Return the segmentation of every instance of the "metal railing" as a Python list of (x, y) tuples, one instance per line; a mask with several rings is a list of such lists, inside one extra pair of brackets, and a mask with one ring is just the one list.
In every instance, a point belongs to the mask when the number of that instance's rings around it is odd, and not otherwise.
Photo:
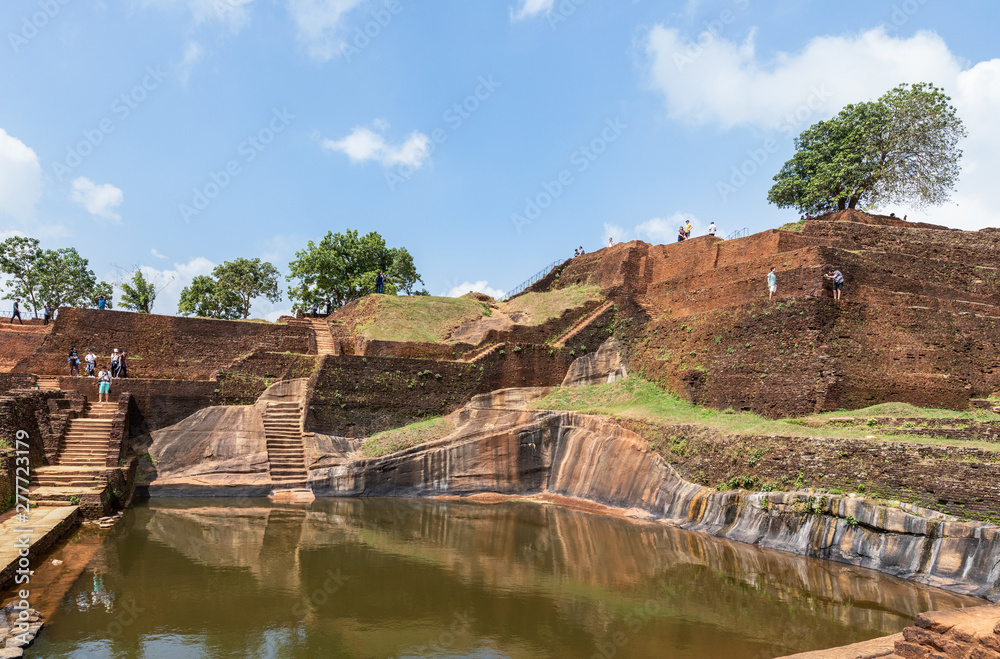
[(744, 227), (729, 234), (726, 238), (726, 240), (730, 240), (745, 237), (751, 234), (748, 227)]
[(519, 294), (548, 275), (554, 268), (562, 264), (564, 260), (557, 260), (552, 263), (516, 287), (505, 293), (500, 301), (507, 301)]

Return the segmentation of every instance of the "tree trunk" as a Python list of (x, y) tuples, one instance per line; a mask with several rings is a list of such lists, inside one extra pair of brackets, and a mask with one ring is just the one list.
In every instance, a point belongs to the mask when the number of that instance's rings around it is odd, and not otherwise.
[(860, 200), (861, 199), (857, 196), (852, 196), (850, 199), (849, 204), (849, 208), (851, 209), (855, 209)]
[(838, 200), (838, 211), (842, 211), (846, 209), (846, 200), (845, 198), (841, 198), (839, 199)]

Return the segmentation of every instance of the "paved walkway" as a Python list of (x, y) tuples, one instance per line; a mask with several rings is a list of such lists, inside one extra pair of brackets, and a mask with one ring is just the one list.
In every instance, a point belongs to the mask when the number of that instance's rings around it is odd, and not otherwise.
[(30, 569), (34, 569), (41, 554), (73, 527), (78, 517), (78, 506), (30, 508), (26, 522), (18, 520), (16, 515), (0, 523), (0, 588), (5, 588), (12, 584), (19, 566), (21, 538), (26, 538), (29, 543), (28, 554)]

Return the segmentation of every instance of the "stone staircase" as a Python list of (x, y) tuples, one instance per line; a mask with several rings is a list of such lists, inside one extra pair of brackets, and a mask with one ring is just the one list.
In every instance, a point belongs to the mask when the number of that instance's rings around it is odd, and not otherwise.
[(90, 403), (81, 417), (70, 420), (62, 445), (51, 465), (39, 467), (34, 470), (34, 483), (38, 486), (30, 493), (35, 505), (46, 506), (72, 505), (72, 497), (79, 499), (82, 495), (97, 492), (104, 488), (106, 481), (102, 474), (106, 467), (113, 419), (118, 407), (117, 403)]
[(614, 303), (609, 301), (579, 320), (562, 336), (552, 344), (552, 348), (562, 348), (571, 340), (591, 323), (612, 307)]
[(308, 475), (305, 465), (304, 446), (302, 438), (302, 422), (303, 408), (300, 402), (269, 402), (263, 416), (271, 479), (277, 485), (285, 487), (306, 485)]
[(43, 375), (38, 375), (36, 378), (36, 383), (39, 389), (43, 391), (56, 391), (60, 390), (60, 385), (59, 376)]
[(339, 352), (328, 322), (324, 319), (309, 319), (313, 328), (317, 345), (317, 353), (320, 355), (337, 355)]

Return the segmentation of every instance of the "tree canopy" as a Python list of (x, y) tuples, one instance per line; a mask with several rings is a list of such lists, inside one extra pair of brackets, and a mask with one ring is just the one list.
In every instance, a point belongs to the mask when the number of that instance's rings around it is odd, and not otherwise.
[(358, 231), (349, 229), (343, 233), (328, 233), (318, 244), (310, 240), (306, 248), (296, 253), (296, 259), (289, 264), (290, 274), (286, 280), (299, 282), (289, 289), (289, 298), (302, 309), (329, 298), (340, 305), (375, 292), (377, 274), (381, 271), (385, 272), (384, 293), (390, 295), (413, 294), (415, 285), (422, 280), (415, 268), (412, 256), (405, 248), (389, 248), (381, 235), (374, 231), (360, 237)]
[(178, 307), (178, 312), (184, 315), (232, 320), (241, 318), (243, 309), (242, 299), (233, 291), (221, 288), (212, 276), (200, 275), (193, 278), (191, 284), (182, 291)]
[(944, 91), (928, 83), (898, 86), (875, 101), (848, 105), (835, 117), (810, 126), (795, 140), (796, 152), (774, 178), (776, 182), (768, 194), (768, 200), (780, 207), (796, 207), (800, 212), (821, 213), (829, 210), (851, 208), (878, 208), (889, 204), (906, 203), (919, 208), (947, 202), (959, 176), (962, 152), (957, 143), (968, 134)]
[(129, 279), (118, 283), (122, 291), (121, 306), (126, 309), (142, 313), (151, 313), (156, 298), (159, 292), (165, 288), (166, 284), (159, 285), (160, 276), (147, 277), (137, 265)]
[(211, 277), (202, 275), (194, 278), (189, 286), (184, 288), (181, 294), (178, 310), (181, 314), (224, 319), (248, 319), (253, 299), (263, 297), (275, 303), (281, 300), (278, 271), (271, 263), (255, 259), (239, 258), (215, 267)]
[(97, 295), (103, 292), (110, 299), (111, 286), (104, 282), (99, 282), (90, 267), (88, 260), (80, 256), (75, 248), (64, 248), (53, 250), (42, 250), (38, 239), (20, 236), (13, 236), (0, 243), (0, 272), (9, 275), (5, 299), (22, 299), (26, 307), (31, 309), (37, 317), (39, 311), (47, 301), (57, 308), (64, 306), (87, 306), (93, 303)]

